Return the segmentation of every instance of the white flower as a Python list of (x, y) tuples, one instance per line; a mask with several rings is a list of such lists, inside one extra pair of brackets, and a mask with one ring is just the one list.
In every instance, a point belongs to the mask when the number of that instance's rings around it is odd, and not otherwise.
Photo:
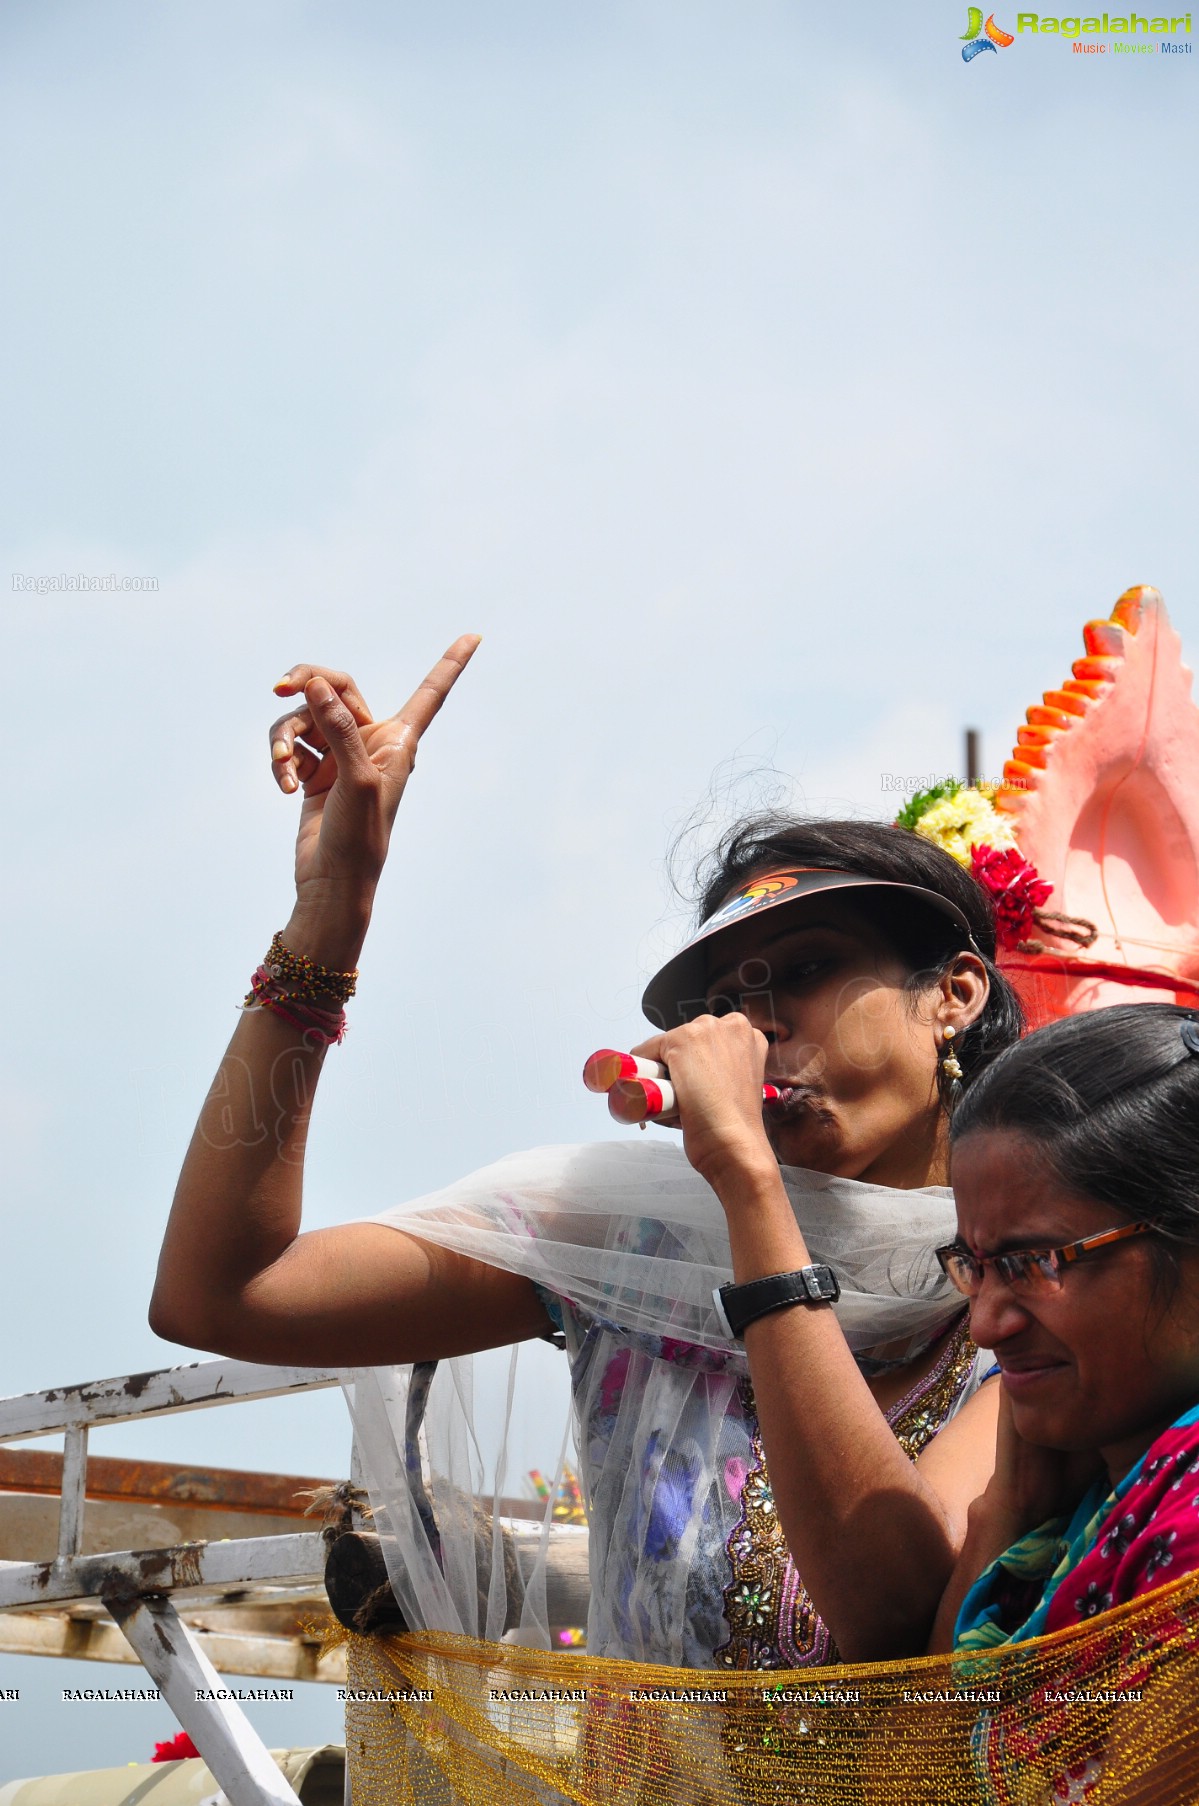
[(963, 786), (954, 796), (941, 799), (922, 814), (915, 825), (915, 832), (939, 846), (964, 867), (971, 866), (971, 846), (988, 845), (998, 850), (1017, 846), (1015, 836), (1007, 821), (977, 789)]

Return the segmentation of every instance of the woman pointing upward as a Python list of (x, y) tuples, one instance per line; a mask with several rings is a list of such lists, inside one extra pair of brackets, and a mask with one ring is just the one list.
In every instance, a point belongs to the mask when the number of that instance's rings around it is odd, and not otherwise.
[[(276, 687), (293, 705), (271, 728), (272, 769), (283, 792), (303, 790), (293, 911), (256, 983), (187, 1153), (164, 1243), (150, 1321), (165, 1337), (250, 1360), (392, 1370), (565, 1331), (591, 1534), (593, 1652), (696, 1665), (771, 1666), (887, 1655), (923, 1639), (954, 1565), (970, 1501), (984, 1488), (994, 1458), (994, 1385), (978, 1390), (989, 1363), (968, 1339), (965, 1304), (936, 1271), (931, 1249), (953, 1232), (947, 1177), (949, 1109), (957, 1088), (1020, 1034), (1019, 1008), (996, 967), (990, 899), (950, 858), (919, 838), (882, 825), (771, 818), (743, 823), (718, 849), (699, 934), (650, 984), (646, 1006), (660, 1029), (639, 1050), (669, 1065), (686, 1152), (618, 1143), (561, 1152), (554, 1189), (462, 1181), (430, 1207), (310, 1232), (301, 1228), (304, 1141), (319, 1074), (352, 984), (395, 819), (420, 739), (479, 643), (462, 636), (395, 715), (376, 722), (348, 674), (300, 664)], [(415, 1445), (414, 1416), (394, 1432), (414, 1493), (403, 1509), (434, 1585), (450, 1564), (407, 1455)], [(301, 1075), (303, 1104), (264, 1136), (253, 1112), (280, 1060)], [(626, 1199), (601, 1197), (611, 1161), (631, 1176)], [(732, 1273), (723, 1323), (710, 1303), (710, 1277)], [(845, 1552), (864, 1531), (879, 1555), (869, 1569)], [(763, 1115), (765, 1077), (783, 1094)], [(828, 1243), (841, 1271), (814, 1257)]]

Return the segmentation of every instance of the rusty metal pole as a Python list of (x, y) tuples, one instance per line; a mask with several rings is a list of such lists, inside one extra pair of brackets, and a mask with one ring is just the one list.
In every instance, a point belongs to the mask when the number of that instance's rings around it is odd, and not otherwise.
[(969, 786), (976, 786), (981, 776), (981, 735), (978, 729), (969, 728), (965, 729), (965, 751), (966, 781)]

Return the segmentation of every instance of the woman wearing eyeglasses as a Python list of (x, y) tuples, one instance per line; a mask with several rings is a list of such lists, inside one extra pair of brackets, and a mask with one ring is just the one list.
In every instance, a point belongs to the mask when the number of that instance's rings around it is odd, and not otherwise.
[(1199, 1022), (1174, 1005), (1110, 1008), (1059, 1021), (1006, 1052), (964, 1097), (951, 1131), (959, 1239), (940, 1254), (944, 1270), (970, 1301), (972, 1334), (994, 1352), (1002, 1374), (998, 1463), (992, 1480), (970, 1510), (967, 1538), (938, 1618), (934, 1648), (986, 1649), (1063, 1629), (1199, 1568)]

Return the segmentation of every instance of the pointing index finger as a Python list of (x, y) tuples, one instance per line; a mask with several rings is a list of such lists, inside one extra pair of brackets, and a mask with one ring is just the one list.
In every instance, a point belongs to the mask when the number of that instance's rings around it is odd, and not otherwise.
[(405, 736), (414, 747), (439, 710), (481, 641), (481, 635), (465, 634), (456, 639), (403, 706), (392, 718), (409, 731)]

